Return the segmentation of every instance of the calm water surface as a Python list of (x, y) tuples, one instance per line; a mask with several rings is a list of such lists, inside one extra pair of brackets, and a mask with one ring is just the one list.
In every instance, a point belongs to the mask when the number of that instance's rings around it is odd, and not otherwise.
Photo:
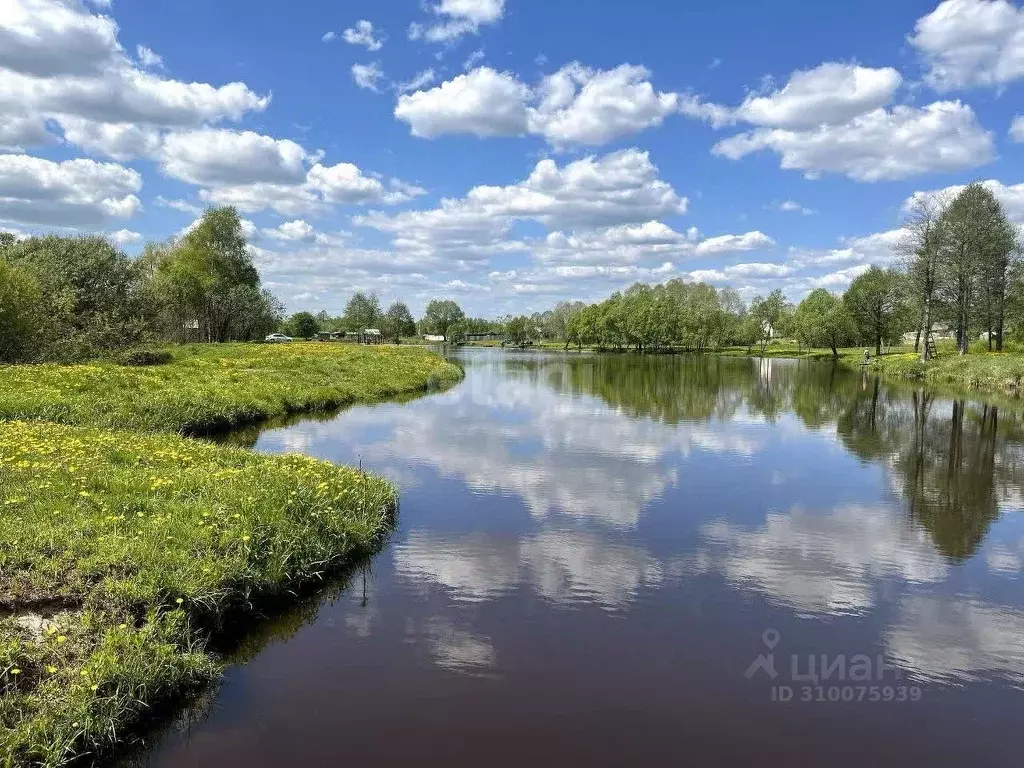
[[(139, 762), (153, 766), (414, 765), (699, 765), (873, 766), (1024, 765), (1024, 495), (1024, 422), (1007, 409), (895, 387), (826, 365), (778, 361), (535, 355), (473, 349), (459, 354), (468, 376), (456, 389), (410, 402), (354, 408), (326, 420), (308, 420), (250, 435), (258, 451), (303, 453), (366, 467), (392, 478), (402, 489), (400, 519), (391, 544), (351, 584), (272, 623), (250, 641), (218, 690), (184, 722), (157, 739)], [(815, 672), (831, 666), (829, 679), (806, 679), (813, 655)]]

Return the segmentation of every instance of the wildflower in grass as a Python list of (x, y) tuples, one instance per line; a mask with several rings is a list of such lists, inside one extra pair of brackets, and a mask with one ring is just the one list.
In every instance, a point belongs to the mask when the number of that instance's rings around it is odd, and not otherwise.
[[(103, 364), (80, 370), (44, 369), (25, 379), (22, 370), (0, 367), (0, 542), (0, 595), (16, 587), (78, 606), (103, 606), (102, 612), (58, 619), (48, 626), (38, 647), (43, 659), (4, 677), (37, 682), (25, 669), (43, 672), (42, 686), (60, 685), (69, 700), (78, 695), (83, 709), (60, 709), (58, 700), (39, 696), (28, 706), (49, 708), (38, 717), (80, 738), (83, 726), (102, 741), (121, 729), (98, 732), (95, 707), (118, 706), (119, 686), (106, 684), (129, 667), (143, 691), (167, 690), (185, 682), (203, 682), (216, 671), (211, 659), (200, 652), (209, 622), (192, 622), (192, 611), (217, 613), (239, 594), (290, 593), (301, 583), (320, 580), (326, 568), (340, 563), (340, 543), (350, 552), (368, 552), (379, 546), (396, 492), (387, 482), (372, 477), (375, 504), (363, 504), (361, 495), (346, 494), (356, 478), (353, 472), (313, 458), (269, 456), (171, 435), (196, 418), (215, 425), (204, 409), (227, 415), (252, 381), (258, 405), (246, 412), (271, 413), (282, 406), (274, 398), (295, 388), (302, 364), (293, 360), (271, 373), (268, 387), (246, 374), (244, 384), (219, 382), (223, 391), (207, 392), (212, 376), (195, 371), (170, 386), (137, 378), (125, 386), (122, 373)], [(7, 420), (13, 413), (38, 418), (59, 412), (63, 421), (168, 431), (147, 433)], [(61, 387), (47, 381), (47, 376), (67, 378)], [(325, 387), (335, 384), (315, 383), (319, 401)], [(174, 594), (173, 610), (166, 610), (166, 596)], [(111, 652), (123, 669), (110, 669)], [(0, 625), (0, 643), (9, 639)], [(423, 355), (423, 365), (439, 365)], [(260, 547), (247, 546), (257, 537)]]

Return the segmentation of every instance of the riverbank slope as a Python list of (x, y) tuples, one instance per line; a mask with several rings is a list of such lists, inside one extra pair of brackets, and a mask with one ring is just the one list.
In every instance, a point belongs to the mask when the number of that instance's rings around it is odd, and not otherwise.
[(201, 435), (295, 412), (330, 409), (356, 402), (365, 402), (451, 385), (462, 377), (459, 367), (420, 347), (350, 345), (337, 343), (297, 342), (289, 344), (235, 344), (189, 345), (170, 348), (171, 361), (163, 365), (126, 366), (110, 360), (77, 365), (0, 366), (0, 420), (42, 420), (74, 425)]
[(224, 345), (174, 348), (169, 364), (133, 369), (106, 362), (85, 366), (0, 366), (0, 765), (61, 765), (79, 756), (106, 751), (161, 704), (217, 677), (218, 661), (205, 646), (228, 618), (271, 600), (284, 599), (375, 552), (388, 537), (398, 501), (393, 485), (360, 471), (301, 456), (268, 456), (181, 437), (302, 409), (325, 408), (455, 383), (462, 370), (425, 350), (296, 344), (292, 345)]

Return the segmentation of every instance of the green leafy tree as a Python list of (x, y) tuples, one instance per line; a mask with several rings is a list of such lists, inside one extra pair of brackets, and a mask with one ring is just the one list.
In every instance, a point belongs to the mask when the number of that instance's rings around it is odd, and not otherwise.
[(719, 304), (722, 314), (722, 326), (720, 343), (724, 344), (735, 343), (742, 343), (739, 339), (739, 330), (746, 314), (746, 307), (738, 291), (728, 286), (720, 289), (718, 293)]
[(344, 322), (348, 330), (360, 332), (366, 329), (377, 327), (380, 323), (382, 315), (378, 296), (374, 293), (367, 294), (358, 290), (350, 299), (346, 306), (344, 313)]
[(715, 346), (721, 337), (724, 326), (724, 319), (718, 295), (714, 288), (705, 283), (696, 283), (692, 288), (689, 299), (689, 314), (691, 325), (691, 335), (694, 340), (694, 346), (699, 353), (709, 347)]
[(826, 347), (832, 350), (834, 358), (838, 358), (838, 348), (851, 342), (856, 331), (855, 324), (844, 302), (825, 289), (819, 288), (811, 292), (797, 307), (793, 316), (793, 329), (799, 341), (812, 347)]
[(972, 329), (989, 286), (986, 285), (986, 267), (994, 261), (1006, 258), (1015, 248), (1014, 238), (1004, 225), (1005, 219), (1001, 206), (990, 191), (979, 183), (972, 183), (963, 189), (944, 210), (940, 222), (943, 229), (942, 248), (939, 255), (938, 291), (955, 331), (960, 355), (968, 352)]
[(452, 341), (449, 337), (452, 327), (457, 323), (464, 320), (465, 316), (463, 311), (456, 302), (449, 300), (432, 300), (426, 307), (423, 322), (426, 332), (444, 336), (447, 341)]
[(986, 330), (989, 351), (994, 347), (1002, 352), (1004, 332), (1012, 282), (1020, 267), (1021, 245), (1018, 236), (1018, 230), (1008, 218), (1002, 205), (987, 188), (982, 187), (985, 193), (985, 209), (987, 216), (979, 266), (979, 312), (982, 325)]
[(37, 281), (29, 272), (9, 265), (4, 259), (0, 257), (0, 333), (0, 363), (22, 362), (30, 359), (37, 351), (36, 346), (41, 327), (41, 303), (42, 293)]
[(756, 340), (760, 346), (761, 353), (763, 354), (768, 342), (781, 331), (780, 325), (785, 325), (788, 305), (781, 290), (776, 288), (767, 298), (758, 296), (751, 302), (750, 314), (757, 325), (758, 330)]
[(133, 345), (148, 338), (151, 330), (151, 307), (142, 299), (143, 272), (138, 264), (101, 237), (64, 237), (50, 235), (13, 242), (6, 237), (2, 255), (8, 263), (31, 274), (39, 288), (41, 324), (37, 338), (41, 358), (71, 361), (109, 352)]
[(151, 264), (152, 276), (150, 291), (162, 305), (168, 333), (210, 342), (249, 339), (266, 328), (265, 322), (253, 323), (252, 318), (273, 315), (277, 309), (269, 295), (261, 291), (260, 279), (244, 236), (240, 217), (233, 207), (209, 208), (196, 225), (180, 239), (165, 246), (151, 246), (144, 255), (142, 263)]
[(599, 309), (594, 305), (584, 307), (570, 318), (567, 324), (567, 344), (575, 344), (580, 351), (584, 345), (596, 345), (599, 338), (598, 323)]
[(468, 321), (464, 318), (452, 324), (445, 335), (447, 342), (458, 344), (465, 341), (468, 330)]
[(413, 336), (416, 332), (415, 322), (407, 306), (403, 302), (397, 301), (390, 305), (383, 318), (382, 329), (385, 336), (398, 342), (404, 336)]
[(562, 301), (557, 304), (551, 312), (545, 313), (544, 322), (545, 335), (549, 338), (564, 342), (567, 348), (569, 346), (568, 331), (569, 325), (572, 319), (585, 305), (582, 301)]
[(752, 312), (747, 312), (741, 319), (736, 329), (736, 342), (747, 347), (749, 353), (753, 345), (761, 340), (764, 328), (762, 323)]
[(537, 335), (535, 322), (529, 317), (525, 316), (517, 316), (508, 320), (505, 324), (505, 340), (507, 344), (522, 348), (527, 346), (534, 341)]
[(906, 283), (909, 314), (917, 318), (917, 331), (915, 350), (920, 352), (922, 361), (928, 361), (930, 354), (929, 340), (936, 317), (940, 309), (938, 299), (940, 259), (943, 249), (944, 229), (941, 224), (942, 212), (948, 203), (945, 199), (926, 195), (918, 195), (912, 198), (909, 212), (903, 224), (904, 236), (897, 245), (896, 252), (902, 257), (907, 278)]
[(312, 338), (319, 332), (321, 327), (317, 317), (307, 311), (301, 311), (292, 315), (285, 324), (285, 331), (287, 335), (299, 338)]
[(867, 271), (855, 278), (842, 298), (857, 328), (859, 339), (875, 346), (875, 354), (880, 356), (883, 341), (893, 341), (907, 326), (907, 314), (904, 302), (905, 292), (903, 275), (895, 270), (871, 266)]

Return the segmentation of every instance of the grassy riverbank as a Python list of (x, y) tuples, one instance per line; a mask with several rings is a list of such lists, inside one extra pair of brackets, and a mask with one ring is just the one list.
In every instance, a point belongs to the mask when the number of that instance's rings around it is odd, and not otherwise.
[(217, 676), (219, 663), (204, 648), (227, 617), (319, 581), (380, 547), (392, 525), (397, 493), (389, 483), (358, 471), (302, 456), (267, 456), (169, 434), (219, 428), (304, 408), (320, 408), (453, 382), (461, 371), (422, 350), (295, 344), (286, 346), (236, 345), (175, 348), (173, 363), (130, 369), (115, 365), (0, 367), (0, 765), (60, 765), (78, 756), (107, 750), (160, 705)]
[[(1002, 395), (1019, 395), (1024, 381), (1024, 353), (1016, 348), (1003, 352), (988, 352), (985, 344), (975, 344), (968, 355), (959, 355), (950, 341), (938, 345), (938, 357), (925, 362), (909, 347), (894, 348), (877, 358), (873, 355), (866, 369), (884, 376), (920, 382), (930, 385)], [(793, 344), (783, 342), (769, 345), (764, 352), (765, 357), (826, 360), (834, 360), (832, 350), (800, 348)], [(839, 349), (839, 364), (860, 369), (863, 358), (863, 347)], [(730, 347), (719, 353), (729, 356), (760, 355), (756, 346), (751, 353), (746, 348)]]
[(174, 431), (187, 434), (202, 434), (293, 412), (328, 409), (358, 401), (369, 401), (455, 383), (461, 376), (460, 369), (421, 348), (382, 346), (371, 347), (333, 343), (300, 342), (289, 344), (231, 344), (172, 347), (172, 361), (163, 365), (128, 367), (112, 361), (76, 365), (0, 366), (0, 419), (41, 419), (61, 423), (149, 431)]
[(923, 364), (917, 354), (894, 354), (880, 358), (871, 365), (871, 369), (885, 375), (920, 381), (932, 385), (950, 386), (990, 393), (1019, 395), (1024, 381), (1024, 353), (1001, 353), (974, 352), (963, 356), (954, 354), (942, 355)]

